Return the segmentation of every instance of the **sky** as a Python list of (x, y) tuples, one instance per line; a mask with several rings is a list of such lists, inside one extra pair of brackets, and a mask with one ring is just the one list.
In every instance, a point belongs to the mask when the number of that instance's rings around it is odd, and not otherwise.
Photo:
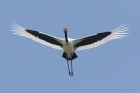
[[(0, 93), (140, 93), (140, 48), (139, 37), (140, 33), (139, 29), (140, 21), (140, 0), (0, 0), (0, 24), (1, 22), (0, 31)], [(12, 20), (16, 21), (20, 25), (26, 28), (43, 32), (60, 38), (64, 38), (63, 27), (67, 27), (69, 29), (68, 33), (68, 37), (73, 38), (78, 38), (101, 32), (109, 31), (117, 27), (123, 23), (127, 23), (127, 25), (130, 28), (129, 33), (126, 38), (114, 40), (95, 48), (90, 49), (81, 51), (75, 51), (79, 58), (73, 60), (73, 64), (74, 76), (70, 77), (68, 74), (67, 64), (65, 59), (62, 56), (63, 51), (54, 49), (41, 44), (30, 39), (24, 37), (20, 37), (13, 34), (9, 27)]]

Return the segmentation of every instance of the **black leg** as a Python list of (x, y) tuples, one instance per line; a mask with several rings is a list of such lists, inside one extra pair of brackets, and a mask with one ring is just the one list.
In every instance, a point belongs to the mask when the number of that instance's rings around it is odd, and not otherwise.
[(71, 75), (71, 72), (70, 72), (68, 60), (67, 59), (68, 71), (69, 71), (69, 75)]
[(71, 75), (73, 75), (73, 71), (72, 60), (71, 61)]

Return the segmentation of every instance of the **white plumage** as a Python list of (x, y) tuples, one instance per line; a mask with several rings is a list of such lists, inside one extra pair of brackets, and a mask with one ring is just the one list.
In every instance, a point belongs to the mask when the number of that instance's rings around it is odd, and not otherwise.
[[(82, 46), (76, 49), (77, 50), (83, 50), (93, 48), (105, 43), (112, 40), (117, 39), (121, 39), (122, 37), (126, 37), (125, 34), (128, 34), (128, 29), (129, 31), (128, 27), (124, 27), (127, 25), (125, 24), (123, 25), (121, 25), (115, 29), (111, 30), (111, 34), (101, 40), (94, 43), (88, 45)], [(75, 40), (74, 43), (75, 44), (80, 41), (81, 41), (82, 38), (79, 38)], [(97, 34), (92, 34), (94, 35), (90, 35), (93, 36)], [(87, 37), (89, 37), (88, 35)], [(83, 38), (85, 38), (84, 36)]]
[[(13, 21), (10, 27), (12, 28), (12, 32), (13, 30), (15, 35), (16, 34), (19, 36), (23, 36), (29, 38), (42, 44), (46, 45), (55, 49), (64, 50), (64, 52), (62, 56), (63, 57), (67, 60), (68, 65), (69, 75), (71, 76), (73, 75), (72, 66), (72, 60), (78, 57), (75, 53), (74, 51), (77, 50), (83, 50), (93, 48), (105, 43), (112, 40), (117, 39), (124, 37), (126, 37), (125, 34), (127, 34), (129, 29), (127, 28), (129, 27), (124, 27), (127, 25), (125, 24), (126, 25), (121, 25), (117, 28), (109, 31), (107, 32), (99, 33), (84, 37), (76, 39), (72, 39), (67, 37), (67, 33), (68, 29), (66, 28), (64, 28), (65, 37), (64, 39), (56, 37), (40, 32), (32, 30), (27, 29), (23, 27), (22, 27), (15, 22)], [(71, 71), (70, 73), (69, 66), (68, 60), (69, 60), (71, 60)]]
[[(26, 28), (20, 26), (15, 22), (13, 22), (13, 25), (12, 23), (10, 27), (12, 28), (12, 32), (13, 30), (15, 35), (16, 34), (19, 36), (23, 36), (31, 39), (44, 45), (46, 45), (55, 49), (63, 50), (62, 49), (61, 47), (47, 42), (42, 39), (38, 39), (40, 38), (34, 36), (34, 35), (31, 34), (26, 31)], [(58, 42), (63, 43), (62, 39), (49, 35), (48, 36), (54, 37)], [(44, 34), (45, 33), (39, 32), (40, 33)], [(47, 35), (47, 34), (46, 33), (46, 35)]]

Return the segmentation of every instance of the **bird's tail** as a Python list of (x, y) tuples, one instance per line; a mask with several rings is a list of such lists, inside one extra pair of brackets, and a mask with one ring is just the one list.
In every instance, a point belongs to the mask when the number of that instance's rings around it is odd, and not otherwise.
[[(67, 53), (63, 52), (62, 57), (68, 60), (71, 60), (71, 59), (68, 59), (66, 54)], [(78, 57), (75, 52), (73, 52), (72, 59), (72, 61), (74, 59)]]

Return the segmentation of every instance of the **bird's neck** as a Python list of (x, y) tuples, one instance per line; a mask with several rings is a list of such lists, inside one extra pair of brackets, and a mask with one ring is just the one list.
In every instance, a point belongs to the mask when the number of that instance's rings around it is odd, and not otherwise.
[(68, 44), (68, 42), (67, 31), (66, 33), (65, 31), (65, 39)]

